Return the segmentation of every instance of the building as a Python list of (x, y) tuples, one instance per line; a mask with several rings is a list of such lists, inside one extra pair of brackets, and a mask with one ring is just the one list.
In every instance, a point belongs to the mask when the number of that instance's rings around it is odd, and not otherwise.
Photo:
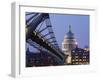
[(49, 54), (47, 53), (49, 52), (44, 51), (40, 52), (36, 52), (34, 53), (29, 51), (29, 49), (27, 49), (26, 54), (26, 67), (31, 67), (35, 66), (33, 67), (37, 66), (35, 67), (40, 66), (54, 66), (58, 65), (58, 64), (55, 59), (54, 57)]
[(89, 64), (90, 60), (89, 62), (89, 51), (87, 50), (85, 50), (77, 47), (71, 51), (71, 57), (72, 55), (71, 60), (71, 64), (77, 65), (82, 64)]
[(87, 45), (86, 47), (85, 45), (84, 50), (89, 51), (90, 51), (89, 47)]
[(71, 29), (71, 26), (69, 24), (69, 30), (65, 36), (64, 35), (64, 39), (62, 43), (62, 50), (66, 56), (67, 58), (66, 57), (66, 62), (64, 63), (69, 64), (71, 63), (71, 50), (75, 48), (76, 48), (77, 44), (76, 38), (75, 38), (74, 34)]

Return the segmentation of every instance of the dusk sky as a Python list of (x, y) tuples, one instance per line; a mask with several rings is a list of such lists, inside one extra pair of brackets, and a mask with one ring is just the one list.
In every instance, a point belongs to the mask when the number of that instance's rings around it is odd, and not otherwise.
[[(72, 32), (73, 32), (78, 43), (78, 45), (80, 48), (84, 48), (84, 46), (89, 46), (89, 16), (87, 15), (81, 15), (67, 14), (50, 14), (50, 18), (52, 26), (54, 32), (59, 45), (60, 47), (61, 45), (61, 44), (64, 38), (64, 34), (65, 36), (66, 34), (67, 33), (69, 29), (68, 30), (70, 24), (71, 26)], [(30, 48), (31, 50), (33, 49), (31, 48)]]
[(66, 15), (62, 14), (50, 14), (50, 18), (53, 28), (55, 34), (58, 42), (61, 47), (61, 44), (64, 38), (64, 34), (65, 36), (66, 34), (67, 33), (69, 29), (68, 30), (69, 26), (70, 24), (71, 26), (72, 32), (73, 32), (77, 40), (78, 44), (79, 47), (84, 48), (84, 46), (89, 46), (89, 16), (87, 15), (81, 15), (67, 14)]

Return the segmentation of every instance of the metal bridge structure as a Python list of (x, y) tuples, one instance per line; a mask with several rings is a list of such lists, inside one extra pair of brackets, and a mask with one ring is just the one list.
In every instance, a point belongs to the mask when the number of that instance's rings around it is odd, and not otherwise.
[[(32, 46), (38, 49), (40, 52), (45, 51), (54, 57), (59, 65), (63, 65), (65, 61), (65, 56), (61, 49), (60, 49), (58, 44), (56, 40), (55, 34), (54, 34), (50, 19), (50, 17), (48, 13), (37, 13), (29, 12), (28, 14), (28, 12), (25, 14), (26, 18), (26, 42), (30, 44)], [(46, 26), (41, 26), (44, 25)]]

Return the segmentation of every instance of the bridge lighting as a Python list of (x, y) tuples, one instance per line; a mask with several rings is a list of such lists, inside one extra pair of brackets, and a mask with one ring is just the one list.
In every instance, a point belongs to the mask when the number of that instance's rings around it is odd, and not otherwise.
[(36, 35), (36, 34), (35, 30), (33, 33)]

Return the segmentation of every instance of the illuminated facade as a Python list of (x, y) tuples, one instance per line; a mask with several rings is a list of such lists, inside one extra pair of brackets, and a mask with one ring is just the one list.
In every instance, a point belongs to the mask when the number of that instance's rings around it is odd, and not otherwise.
[(67, 58), (66, 57), (66, 62), (64, 63), (69, 64), (71, 64), (71, 50), (77, 47), (77, 42), (75, 38), (74, 34), (71, 30), (71, 26), (69, 24), (69, 29), (68, 33), (64, 36), (64, 39), (62, 43), (62, 50), (66, 56)]
[(78, 65), (85, 64), (89, 64), (90, 60), (89, 62), (89, 51), (76, 47), (76, 48), (71, 51), (71, 56), (72, 54), (71, 61), (72, 59), (71, 64)]

